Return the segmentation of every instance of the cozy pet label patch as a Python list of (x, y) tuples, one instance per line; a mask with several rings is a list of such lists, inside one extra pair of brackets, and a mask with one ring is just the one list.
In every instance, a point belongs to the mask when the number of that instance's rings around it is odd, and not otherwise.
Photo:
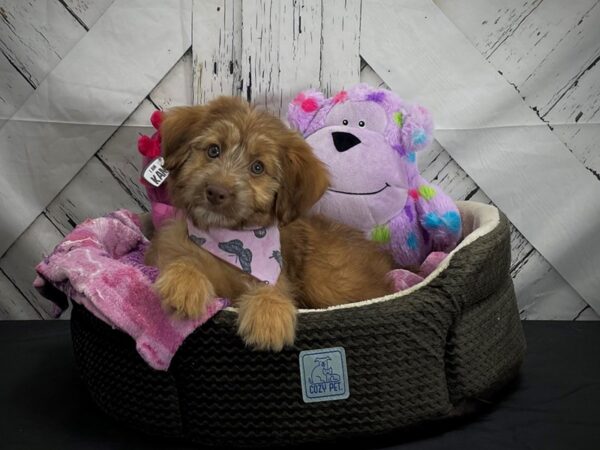
[(143, 178), (154, 187), (158, 187), (164, 182), (167, 177), (169, 173), (163, 166), (164, 162), (164, 157), (158, 157), (151, 161), (143, 171)]
[(301, 380), (303, 399), (305, 403), (339, 400), (347, 399), (350, 395), (349, 390), (345, 350), (341, 347), (310, 350), (300, 352), (299, 357), (299, 361)]

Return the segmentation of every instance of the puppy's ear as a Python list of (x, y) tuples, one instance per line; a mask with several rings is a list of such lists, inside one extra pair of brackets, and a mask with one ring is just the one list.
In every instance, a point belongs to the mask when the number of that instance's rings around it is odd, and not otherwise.
[(190, 139), (198, 134), (204, 115), (204, 106), (187, 106), (185, 107), (176, 107), (171, 109), (166, 112), (160, 126), (161, 146), (163, 155), (165, 159), (165, 168), (170, 171), (180, 168), (188, 157), (191, 150), (188, 145)]
[(295, 132), (289, 131), (282, 142), (283, 150), (282, 166), (283, 170), (282, 185), (278, 192), (275, 207), (275, 212), (278, 219), (282, 224), (289, 223), (311, 208), (321, 197), (329, 186), (329, 175), (323, 163), (316, 157), (308, 144)]

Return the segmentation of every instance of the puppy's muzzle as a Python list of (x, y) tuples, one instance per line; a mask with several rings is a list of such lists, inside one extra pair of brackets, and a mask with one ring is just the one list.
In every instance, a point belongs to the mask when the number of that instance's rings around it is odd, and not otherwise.
[(232, 196), (232, 192), (228, 189), (222, 186), (212, 184), (207, 186), (205, 191), (207, 200), (213, 205), (219, 206), (227, 202)]

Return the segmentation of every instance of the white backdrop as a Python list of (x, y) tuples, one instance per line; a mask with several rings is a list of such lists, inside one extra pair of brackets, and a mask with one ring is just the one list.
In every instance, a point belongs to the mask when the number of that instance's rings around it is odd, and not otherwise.
[(138, 210), (147, 209), (147, 200), (139, 184), (139, 160), (135, 146), (137, 134), (146, 131), (151, 110), (209, 99), (220, 93), (242, 95), (282, 115), (295, 92), (310, 86), (332, 92), (361, 80), (388, 87), (432, 110), (437, 123), (436, 143), (419, 163), (425, 177), (440, 185), (455, 198), (497, 203), (514, 224), (512, 269), (523, 319), (597, 319), (600, 308), (600, 195), (599, 104), (600, 7), (597, 1), (490, 1), (473, 3), (466, 0), (362, 0), (243, 0), (109, 1), (1, 0), (0, 43), (3, 49), (0, 88), (0, 219), (0, 318), (46, 318), (31, 284), (34, 266), (78, 221), (122, 207)]

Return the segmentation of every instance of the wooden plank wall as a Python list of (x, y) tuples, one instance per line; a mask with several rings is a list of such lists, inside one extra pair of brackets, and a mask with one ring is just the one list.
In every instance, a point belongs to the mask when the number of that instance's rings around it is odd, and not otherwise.
[[(43, 302), (32, 288), (33, 267), (78, 221), (123, 207), (139, 211), (148, 209), (147, 197), (138, 184), (139, 162), (135, 144), (138, 133), (148, 131), (148, 117), (153, 109), (206, 101), (222, 93), (241, 95), (284, 116), (289, 101), (297, 91), (312, 86), (330, 93), (361, 80), (380, 85), (382, 80), (360, 58), (360, 0), (238, 0), (203, 0), (194, 3), (193, 28), (193, 52), (187, 53), (121, 127), (0, 259), (1, 319), (48, 318)], [(491, 64), (496, 67), (589, 170), (600, 174), (599, 129), (600, 79), (597, 62), (600, 54), (598, 19), (599, 1), (583, 0), (566, 4), (552, 0), (514, 0), (475, 2), (464, 0), (437, 0), (437, 4)], [(0, 125), (18, 108), (49, 71), (88, 30), (112, 2), (108, 0), (34, 0), (30, 2), (0, 1), (0, 71)], [(598, 317), (513, 227), (512, 234), (513, 260), (511, 270), (519, 295), (521, 314), (524, 319), (594, 319)], [(438, 143), (418, 161), (426, 178), (442, 186), (454, 198), (490, 202), (486, 196)], [(61, 28), (46, 29), (50, 12)]]

